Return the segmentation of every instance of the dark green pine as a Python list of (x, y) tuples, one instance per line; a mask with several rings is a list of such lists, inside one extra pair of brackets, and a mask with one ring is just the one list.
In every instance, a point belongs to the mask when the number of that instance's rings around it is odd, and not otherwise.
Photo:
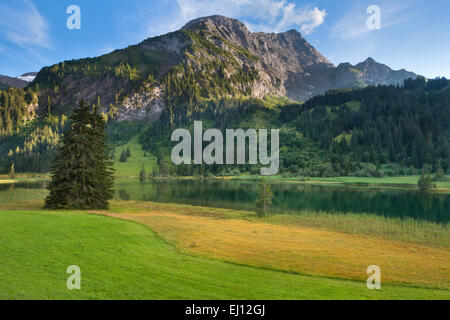
[(79, 107), (75, 109), (71, 119), (71, 127), (63, 136), (60, 150), (54, 161), (51, 174), (52, 178), (48, 188), (50, 193), (45, 202), (45, 207), (55, 209), (108, 209), (108, 200), (112, 199), (114, 193), (113, 188), (114, 180), (112, 163), (107, 154), (107, 137), (105, 133), (105, 122), (95, 107), (92, 111), (82, 101)]

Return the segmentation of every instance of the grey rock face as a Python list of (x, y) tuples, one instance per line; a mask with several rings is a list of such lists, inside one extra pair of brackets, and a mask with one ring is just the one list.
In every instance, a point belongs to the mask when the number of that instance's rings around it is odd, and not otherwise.
[(384, 84), (382, 85), (398, 84), (402, 83), (404, 79), (411, 78), (417, 78), (417, 74), (404, 70), (404, 69), (396, 71), (393, 70), (386, 65), (378, 63), (370, 57), (365, 61), (356, 65), (355, 68), (361, 72), (361, 77), (364, 82), (369, 85), (373, 85)]
[[(70, 108), (82, 99), (88, 102), (94, 102), (99, 95), (105, 108), (113, 104), (118, 111), (117, 120), (128, 120), (157, 119), (166, 105), (164, 78), (175, 66), (182, 65), (193, 70), (194, 74), (200, 75), (201, 87), (213, 87), (219, 71), (220, 78), (241, 95), (261, 98), (267, 95), (283, 97), (303, 101), (332, 89), (362, 87), (370, 85), (401, 83), (406, 78), (417, 78), (416, 74), (403, 70), (396, 71), (370, 58), (363, 62), (354, 66), (348, 63), (343, 63), (336, 67), (295, 30), (279, 33), (253, 33), (240, 21), (222, 16), (211, 16), (193, 20), (185, 25), (181, 30), (145, 40), (136, 46), (114, 52), (98, 58), (110, 63), (109, 67), (113, 68), (120, 63), (132, 63), (139, 58), (137, 66), (143, 70), (156, 66), (155, 82), (150, 92), (139, 91), (139, 87), (145, 86), (145, 79), (133, 80), (108, 74), (104, 76), (79, 76), (66, 73), (58, 85), (61, 91), (55, 94), (49, 91), (43, 93), (44, 97), (41, 101), (48, 101), (45, 96), (49, 95), (53, 104)], [(125, 94), (126, 98), (117, 104), (117, 94)], [(46, 79), (44, 74), (35, 79)], [(180, 72), (176, 77), (185, 77)]]
[(405, 70), (395, 71), (384, 65), (378, 63), (371, 58), (355, 66), (348, 64), (341, 64), (337, 68), (295, 30), (279, 33), (251, 33), (244, 24), (238, 20), (220, 16), (211, 16), (196, 19), (186, 24), (182, 29), (194, 31), (204, 30), (223, 38), (234, 45), (244, 48), (260, 59), (252, 65), (259, 72), (261, 81), (257, 86), (259, 90), (253, 95), (270, 94), (284, 96), (296, 100), (306, 100), (316, 95), (321, 94), (331, 89), (362, 87), (369, 85), (388, 84), (397, 84), (408, 78), (417, 78), (416, 74)]

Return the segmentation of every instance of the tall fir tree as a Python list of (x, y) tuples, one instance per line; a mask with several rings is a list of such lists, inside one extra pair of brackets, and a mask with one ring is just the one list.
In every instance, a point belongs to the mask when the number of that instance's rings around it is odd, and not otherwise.
[(127, 162), (127, 158), (126, 151), (122, 151), (119, 161), (122, 162)]
[(445, 176), (444, 170), (443, 169), (439, 160), (438, 161), (436, 167), (437, 167), (437, 171), (435, 177), (434, 175), (433, 181), (439, 182), (443, 182), (447, 180)]
[(145, 168), (143, 165), (139, 175), (139, 179), (141, 183), (144, 183), (146, 180), (146, 173)]
[(14, 163), (13, 163), (10, 168), (10, 173), (9, 175), (11, 179), (14, 179), (15, 177), (15, 167)]
[(258, 217), (262, 217), (266, 216), (269, 212), (269, 209), (272, 203), (273, 195), (273, 194), (269, 186), (265, 177), (263, 177), (260, 183), (260, 192), (259, 196), (255, 202), (256, 209), (256, 213)]
[(108, 202), (114, 195), (113, 187), (114, 181), (112, 163), (107, 154), (107, 137), (105, 131), (105, 122), (95, 106), (92, 110), (82, 102), (79, 107), (75, 109), (73, 114), (70, 118), (72, 122), (71, 127), (64, 135), (62, 139), (62, 145), (58, 154), (54, 160), (51, 174), (52, 178), (48, 188), (50, 193), (45, 202), (45, 208), (58, 209), (108, 209)]

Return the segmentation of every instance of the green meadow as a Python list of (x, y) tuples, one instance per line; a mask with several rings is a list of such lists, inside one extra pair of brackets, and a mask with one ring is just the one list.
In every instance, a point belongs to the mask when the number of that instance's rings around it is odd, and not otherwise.
[[(125, 144), (114, 148), (114, 167), (116, 171), (116, 177), (138, 177), (143, 166), (147, 172), (147, 174), (151, 173), (151, 169), (155, 166), (157, 160), (155, 156), (145, 152), (142, 148), (142, 146), (138, 141), (138, 135)], [(130, 150), (130, 157), (128, 157), (126, 162), (120, 162), (120, 156), (122, 152), (128, 149)]]
[[(0, 191), (0, 299), (295, 299), (450, 299), (450, 292), (446, 284), (441, 286), (436, 277), (428, 277), (426, 272), (415, 282), (402, 282), (402, 269), (394, 270), (393, 281), (382, 282), (382, 290), (368, 290), (365, 281), (367, 276), (354, 255), (339, 247), (344, 240), (357, 245), (361, 241), (385, 243), (401, 253), (399, 257), (404, 265), (427, 260), (427, 251), (434, 252), (441, 258), (448, 255), (448, 226), (410, 220), (391, 219), (360, 214), (334, 215), (321, 212), (306, 211), (297, 216), (279, 215), (256, 219), (252, 212), (190, 206), (181, 204), (161, 204), (130, 201), (113, 201), (109, 212), (52, 211), (40, 209), (47, 192), (43, 189), (28, 189), (14, 183), (48, 180), (48, 176), (22, 174), (13, 179), (1, 177), (0, 184), (10, 185)], [(136, 137), (127, 143), (114, 149), (117, 183), (137, 177), (143, 165), (149, 175), (156, 162), (156, 157), (144, 152)], [(296, 178), (275, 177), (271, 178), (286, 183), (304, 183), (345, 184), (362, 183), (384, 187), (391, 184), (399, 187), (415, 185), (419, 176), (372, 178), (313, 178), (307, 181)], [(81, 290), (67, 290), (67, 266), (76, 265), (81, 268)], [(315, 250), (323, 250), (324, 237), (329, 237), (331, 232), (336, 235), (335, 242), (329, 243), (342, 253), (342, 261)], [(131, 155), (124, 163), (119, 161), (121, 152), (129, 148)], [(343, 267), (353, 263), (357, 268), (352, 270), (340, 269), (341, 262)], [(300, 258), (296, 254), (309, 249), (314, 251)], [(326, 271), (319, 274), (314, 273), (316, 264)], [(439, 183), (438, 188), (450, 188), (449, 182)], [(257, 256), (250, 257), (244, 248), (250, 248)], [(252, 176), (242, 176), (234, 179), (252, 179)], [(300, 247), (307, 237), (307, 248)], [(203, 232), (193, 234), (193, 227)], [(433, 268), (439, 267), (431, 262)]]
[[(365, 282), (352, 281), (266, 270), (183, 254), (144, 225), (103, 216), (76, 212), (57, 212), (38, 210), (2, 210), (0, 214), (0, 268), (1, 280), (0, 299), (450, 299), (449, 290), (420, 288), (412, 286), (384, 285), (381, 290), (367, 290)], [(66, 270), (71, 264), (81, 267), (81, 290), (70, 291), (66, 287)]]

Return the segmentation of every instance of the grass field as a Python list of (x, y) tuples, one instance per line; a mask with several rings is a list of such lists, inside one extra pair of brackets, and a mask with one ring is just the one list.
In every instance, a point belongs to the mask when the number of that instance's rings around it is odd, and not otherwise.
[[(157, 158), (147, 152), (147, 156), (145, 156), (145, 152), (142, 148), (142, 146), (138, 141), (138, 136), (136, 136), (124, 145), (116, 147), (114, 150), (115, 156), (114, 163), (114, 167), (116, 171), (115, 175), (118, 177), (138, 177), (143, 165), (148, 175), (153, 170), (151, 169), (155, 166)], [(131, 156), (127, 160), (127, 162), (119, 162), (120, 156), (123, 150), (127, 150), (129, 147)]]
[(379, 265), (384, 270), (383, 277), (384, 281), (395, 283), (406, 283), (412, 285), (450, 288), (450, 268), (447, 263), (450, 259), (449, 247), (433, 247), (380, 237), (351, 234), (318, 229), (305, 226), (289, 224), (280, 225), (271, 223), (270, 218), (261, 220), (254, 218), (250, 213), (228, 210), (185, 206), (135, 202), (125, 208), (122, 203), (118, 202), (111, 210), (102, 214), (143, 223), (159, 234), (164, 239), (186, 253), (267, 269), (357, 280), (362, 280), (367, 277), (363, 271), (371, 264)]
[(17, 174), (12, 180), (9, 175), (3, 174), (5, 175), (0, 175), (0, 184), (8, 184), (24, 182), (35, 182), (47, 180), (49, 179), (49, 176), (45, 174), (36, 174), (31, 173), (27, 174)]
[(262, 218), (257, 218), (254, 211), (248, 211), (196, 206), (190, 205), (142, 201), (127, 201), (113, 200), (109, 212), (128, 215), (141, 214), (145, 215), (150, 212), (166, 212), (194, 216), (208, 217), (218, 219), (233, 219), (254, 222), (263, 222), (277, 225), (294, 226), (317, 229), (349, 234), (367, 236), (382, 239), (399, 241), (435, 247), (445, 247), (450, 248), (450, 226), (422, 220), (391, 218), (366, 214), (336, 214), (306, 210), (298, 212), (294, 215), (290, 214), (280, 214), (272, 215)]
[[(108, 212), (55, 212), (40, 210), (47, 191), (40, 189), (23, 189), (13, 185), (0, 193), (0, 299), (335, 299), (450, 299), (450, 226), (422, 221), (404, 220), (356, 214), (338, 215), (306, 211), (296, 216), (276, 215), (260, 219), (256, 218), (254, 212), (173, 204), (113, 200), (111, 208)], [(380, 265), (382, 272), (382, 290), (373, 292), (365, 287), (366, 267), (373, 264)], [(70, 265), (79, 265), (82, 270), (82, 290), (74, 292), (66, 289), (65, 282), (68, 276), (64, 270)]]
[[(0, 214), (0, 272), (1, 276), (0, 299), (449, 299), (449, 291), (400, 285), (382, 284), (382, 289), (378, 291), (368, 290), (363, 281), (351, 281), (314, 276), (301, 275), (237, 265), (206, 258), (186, 255), (167, 243), (144, 225), (97, 215), (73, 212), (63, 212), (3, 210)], [(77, 264), (81, 269), (81, 290), (69, 291), (66, 287), (66, 267)]]

